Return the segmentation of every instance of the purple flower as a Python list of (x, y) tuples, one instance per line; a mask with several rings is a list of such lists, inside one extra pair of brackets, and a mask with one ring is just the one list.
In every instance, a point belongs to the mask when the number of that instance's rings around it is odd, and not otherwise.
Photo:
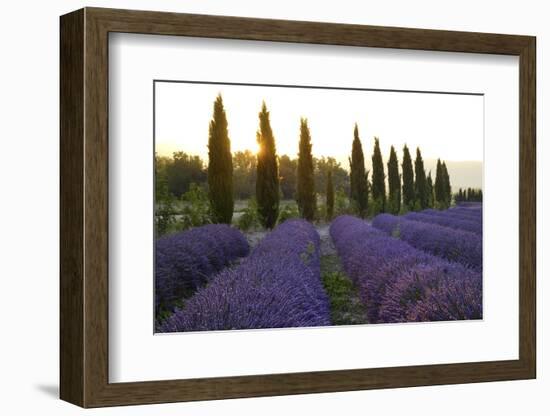
[(223, 271), (215, 276), (207, 286), (201, 289), (179, 309), (158, 327), (158, 332), (167, 332), (269, 328), (322, 326), (331, 324), (330, 317), (329, 301), (320, 279), (319, 236), (311, 224), (302, 220), (288, 220), (279, 226), (262, 240), (249, 256), (240, 265)]
[(156, 241), (155, 254), (155, 301), (157, 312), (160, 308), (170, 309), (176, 301), (189, 296), (206, 283), (211, 275), (219, 271), (240, 257), (246, 256), (249, 251), (249, 245), (242, 233), (236, 229), (224, 224), (211, 224), (160, 238)]
[(412, 212), (407, 213), (402, 217), (407, 219), (430, 224), (438, 225), (454, 229), (471, 232), (480, 235), (482, 234), (482, 221), (481, 216), (477, 217), (466, 217), (462, 214), (447, 213), (449, 210), (445, 211), (434, 211)]
[(450, 228), (431, 223), (411, 220), (407, 216), (401, 217), (388, 214), (380, 214), (374, 218), (372, 225), (392, 236), (401, 239), (415, 248), (446, 259), (454, 262), (458, 262), (477, 271), (482, 271), (482, 239), (480, 235), (462, 230)]
[(481, 273), (458, 263), (454, 263), (420, 250), (369, 225), (363, 220), (349, 216), (340, 216), (333, 221), (330, 228), (330, 233), (347, 274), (351, 277), (359, 288), (361, 297), (367, 306), (368, 318), (371, 323), (472, 319), (480, 319), (482, 315), (482, 280)]

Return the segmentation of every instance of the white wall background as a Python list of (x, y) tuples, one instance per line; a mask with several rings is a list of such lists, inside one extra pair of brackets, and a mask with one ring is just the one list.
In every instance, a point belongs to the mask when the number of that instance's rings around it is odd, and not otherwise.
[(58, 16), (83, 6), (96, 6), (303, 20), (536, 35), (538, 43), (537, 85), (538, 103), (538, 301), (539, 359), (537, 380), (331, 394), (326, 394), (149, 406), (88, 411), (87, 414), (120, 415), (251, 415), (312, 414), (321, 415), (346, 414), (475, 415), (488, 414), (511, 415), (519, 414), (542, 415), (549, 411), (550, 365), (544, 351), (548, 338), (548, 326), (545, 333), (545, 302), (550, 302), (549, 285), (545, 284), (543, 250), (549, 231), (548, 222), (543, 221), (542, 212), (549, 209), (547, 195), (543, 194), (543, 183), (548, 173), (541, 165), (550, 162), (550, 146), (546, 145), (544, 129), (545, 101), (550, 100), (550, 92), (547, 87), (545, 62), (550, 53), (550, 29), (545, 2), (530, 0), (516, 1), (492, 0), (483, 2), (467, 0), (444, 2), (433, 0), (369, 2), (304, 0), (300, 1), (282, 0), (267, 2), (248, 0), (217, 1), (213, 0), (165, 0), (83, 1), (53, 0), (48, 2), (22, 1), (4, 3), (0, 18), (2, 60), (0, 64), (0, 172), (2, 196), (0, 223), (0, 317), (3, 331), (0, 346), (0, 409), (2, 414), (30, 414), (34, 412), (59, 415), (79, 414), (83, 410), (58, 400), (58, 193), (59, 155), (58, 138), (59, 38)]

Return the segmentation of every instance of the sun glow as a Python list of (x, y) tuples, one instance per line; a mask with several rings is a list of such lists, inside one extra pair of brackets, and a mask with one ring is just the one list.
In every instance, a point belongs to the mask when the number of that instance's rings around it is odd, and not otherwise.
[(313, 157), (332, 157), (348, 171), (354, 124), (358, 124), (367, 169), (371, 168), (371, 156), (375, 137), (379, 137), (382, 156), (386, 163), (392, 144), (396, 150), (401, 164), (403, 147), (406, 143), (414, 157), (417, 146), (421, 149), (427, 173), (431, 171), (433, 177), (438, 157), (446, 161), (455, 181), (463, 186), (481, 187), (481, 169), (483, 158), (483, 98), (478, 96), (406, 93), (393, 93), (378, 91), (348, 91), (299, 88), (275, 88), (252, 86), (210, 85), (175, 83), (156, 83), (155, 152), (162, 156), (171, 156), (174, 151), (181, 151), (208, 160), (208, 127), (212, 117), (212, 105), (218, 94), (222, 95), (227, 118), (232, 153), (248, 151), (254, 155), (261, 154), (262, 150), (256, 139), (259, 126), (258, 114), (265, 99), (278, 156), (287, 155), (291, 158), (297, 158), (300, 133), (300, 117), (307, 117), (312, 140)]
[(260, 155), (262, 150), (262, 146), (258, 143), (256, 141), (256, 144), (254, 148), (251, 152), (252, 152), (257, 155)]

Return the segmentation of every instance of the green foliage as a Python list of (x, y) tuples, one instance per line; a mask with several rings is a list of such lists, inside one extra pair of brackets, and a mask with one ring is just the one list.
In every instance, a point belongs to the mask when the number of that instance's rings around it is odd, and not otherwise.
[(255, 196), (256, 170), (256, 155), (249, 150), (238, 151), (233, 154), (233, 180), (234, 194), (237, 199), (242, 200), (248, 199)]
[(450, 179), (447, 168), (445, 162), (442, 162), (442, 168), (441, 166), (443, 177), (443, 185), (445, 201), (447, 207), (449, 207), (451, 203), (452, 197), (452, 193), (451, 188)]
[(258, 209), (257, 204), (255, 198), (249, 198), (247, 206), (242, 212), (237, 221), (237, 227), (242, 230), (245, 231), (255, 228), (259, 227)]
[(327, 209), (326, 202), (323, 198), (323, 200), (317, 203), (315, 216), (315, 220), (326, 220), (327, 216)]
[(337, 255), (331, 255), (321, 257), (321, 268), (323, 285), (330, 301), (331, 319), (333, 325), (342, 325), (363, 324), (367, 323), (365, 307), (361, 300), (357, 289), (351, 280), (341, 269)]
[(438, 158), (436, 168), (436, 175), (434, 187), (435, 207), (439, 209), (445, 209), (444, 204), (445, 196), (443, 178), (442, 167), (440, 159)]
[[(345, 320), (339, 319), (334, 319), (334, 317), (344, 315), (341, 311), (345, 311), (350, 308), (349, 301), (350, 294), (354, 292), (354, 286), (350, 279), (341, 272), (332, 272), (323, 274), (322, 279), (326, 293), (329, 295), (332, 320), (333, 325), (351, 324)], [(337, 311), (341, 313), (336, 313)]]
[(459, 191), (454, 195), (454, 199), (456, 203), (465, 202), (483, 202), (483, 193), (481, 189), (475, 188), (469, 188), (465, 189), (459, 188)]
[(313, 221), (316, 209), (316, 200), (314, 182), (314, 170), (312, 154), (312, 146), (309, 128), (307, 123), (307, 119), (303, 118), (300, 121), (300, 133), (297, 175), (297, 201), (301, 217), (309, 221)]
[(274, 227), (278, 216), (279, 208), (279, 176), (275, 142), (269, 119), (269, 113), (264, 102), (261, 110), (259, 114), (259, 129), (257, 132), (257, 141), (259, 145), (259, 149), (257, 157), (257, 170), (256, 193), (256, 198), (258, 206), (258, 213), (261, 224), (265, 227), (270, 229)]
[(180, 198), (184, 193), (188, 191), (191, 183), (205, 183), (207, 179), (207, 173), (202, 159), (198, 156), (189, 155), (180, 151), (173, 153), (171, 158), (167, 157), (156, 157), (156, 166), (165, 171), (168, 188), (168, 191), (176, 198)]
[(384, 166), (379, 144), (379, 139), (375, 137), (375, 142), (372, 157), (372, 187), (373, 209), (373, 215), (383, 212), (385, 212), (386, 204), (385, 176), (384, 171)]
[(173, 211), (174, 199), (168, 190), (168, 186), (165, 165), (155, 163), (155, 222), (156, 236), (158, 237), (167, 233), (174, 222)]
[(405, 145), (403, 149), (402, 174), (402, 179), (403, 183), (402, 187), (403, 207), (403, 211), (407, 211), (414, 210), (415, 204), (414, 176), (412, 161), (408, 147)]
[(297, 167), (298, 163), (297, 159), (292, 159), (287, 155), (283, 155), (279, 157), (280, 188), (282, 195), (283, 199), (295, 199), (296, 197)]
[(332, 180), (335, 189), (343, 188), (349, 196), (350, 189), (349, 174), (347, 170), (343, 168), (339, 162), (333, 157), (323, 157), (317, 158), (313, 157), (314, 162), (315, 190), (317, 194), (325, 194), (327, 187), (327, 171), (332, 170)]
[(435, 184), (434, 188), (435, 200), (435, 207), (439, 209), (445, 209), (449, 208), (452, 199), (451, 190), (450, 180), (448, 172), (446, 167), (445, 162), (442, 162), (438, 159), (437, 163)]
[(433, 208), (435, 205), (434, 190), (433, 179), (432, 181), (431, 171), (430, 171), (427, 178), (426, 182), (426, 186), (428, 197), (427, 201), (428, 203), (428, 208)]
[(224, 223), (231, 224), (234, 207), (233, 192), (233, 168), (227, 119), (221, 95), (218, 95), (214, 103), (213, 116), (209, 126), (209, 132), (208, 151), (209, 155), (208, 174), (208, 182), (209, 196), (212, 218), (212, 222), (217, 223)]
[[(315, 192), (318, 194), (325, 194), (326, 190), (326, 173), (328, 169), (332, 169), (332, 179), (335, 188), (343, 188), (349, 195), (350, 187), (350, 180), (348, 171), (342, 167), (340, 163), (333, 157), (323, 157), (317, 158), (313, 157), (314, 173), (314, 178)], [(283, 199), (297, 199), (297, 177), (298, 159), (289, 157), (288, 155), (283, 155), (278, 158), (279, 165), (280, 185), (280, 189)]]
[(399, 174), (398, 161), (397, 156), (395, 150), (392, 145), (390, 151), (390, 156), (387, 164), (388, 172), (388, 196), (387, 211), (392, 214), (396, 215), (399, 214), (401, 207), (401, 178)]
[(379, 198), (377, 199), (372, 199), (369, 203), (369, 216), (375, 216), (383, 212), (384, 207), (381, 199)]
[(295, 203), (289, 203), (284, 205), (280, 211), (277, 223), (280, 224), (289, 219), (298, 218), (300, 217), (300, 213), (298, 207)]
[(429, 203), (429, 197), (427, 188), (426, 175), (425, 173), (423, 159), (419, 148), (417, 147), (416, 151), (415, 168), (415, 181), (414, 185), (415, 195), (415, 210), (421, 210), (427, 208)]
[(211, 223), (212, 214), (211, 216), (209, 199), (206, 190), (200, 185), (192, 183), (188, 192), (185, 193), (181, 198), (183, 207), (181, 211), (180, 217), (175, 226), (176, 230), (184, 230), (192, 227), (196, 227)]
[(358, 130), (357, 124), (355, 124), (354, 133), (354, 137), (352, 145), (352, 154), (349, 160), (350, 164), (350, 198), (354, 209), (359, 216), (363, 218), (366, 216), (368, 207), (368, 172), (365, 171), (364, 156)]
[(335, 197), (334, 217), (341, 215), (348, 214), (352, 214), (353, 210), (350, 205), (350, 201), (344, 189), (341, 188), (336, 190)]
[(334, 191), (334, 187), (332, 179), (332, 170), (329, 169), (327, 173), (327, 177), (326, 200), (326, 220), (331, 221), (334, 215), (334, 198), (335, 200)]

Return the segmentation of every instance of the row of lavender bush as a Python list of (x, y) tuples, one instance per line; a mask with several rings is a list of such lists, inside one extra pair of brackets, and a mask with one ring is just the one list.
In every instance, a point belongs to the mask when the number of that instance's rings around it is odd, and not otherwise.
[(461, 220), (470, 221), (481, 223), (482, 219), (482, 214), (481, 210), (465, 209), (464, 210), (457, 208), (451, 208), (446, 210), (427, 209), (420, 212), (422, 213), (432, 215), (445, 218), (453, 218)]
[(466, 231), (480, 235), (482, 234), (482, 222), (478, 220), (458, 218), (453, 216), (421, 212), (410, 212), (402, 216), (405, 217), (404, 218), (425, 223), (434, 224), (458, 230)]
[(240, 257), (246, 256), (249, 252), (249, 246), (247, 240), (241, 232), (227, 225), (217, 224), (211, 224), (159, 238), (156, 242), (155, 255), (155, 296), (156, 310), (170, 310), (176, 301), (192, 295), (196, 290), (204, 285), (210, 277)]
[(481, 274), (458, 263), (450, 262), (414, 248), (403, 241), (391, 237), (356, 217), (340, 216), (333, 221), (330, 227), (330, 233), (346, 272), (355, 282), (359, 288), (361, 296), (367, 307), (368, 318), (371, 323), (378, 323), (478, 319), (482, 319), (482, 281)]
[(328, 298), (320, 278), (320, 242), (319, 235), (311, 224), (303, 220), (287, 220), (264, 238), (248, 257), (237, 267), (222, 271), (204, 288), (200, 290), (181, 308), (160, 325), (158, 332), (169, 332), (292, 327), (324, 326), (331, 324)]
[(479, 206), (473, 207), (466, 207), (458, 206), (442, 211), (450, 215), (459, 216), (463, 216), (467, 218), (481, 220), (482, 218), (483, 210), (481, 204), (477, 205)]
[(482, 271), (482, 239), (480, 235), (473, 233), (457, 229), (453, 229), (428, 222), (421, 222), (409, 219), (410, 217), (403, 217), (386, 214), (380, 214), (373, 219), (372, 225), (392, 236), (401, 239), (416, 248), (451, 261), (458, 262), (477, 271)]

